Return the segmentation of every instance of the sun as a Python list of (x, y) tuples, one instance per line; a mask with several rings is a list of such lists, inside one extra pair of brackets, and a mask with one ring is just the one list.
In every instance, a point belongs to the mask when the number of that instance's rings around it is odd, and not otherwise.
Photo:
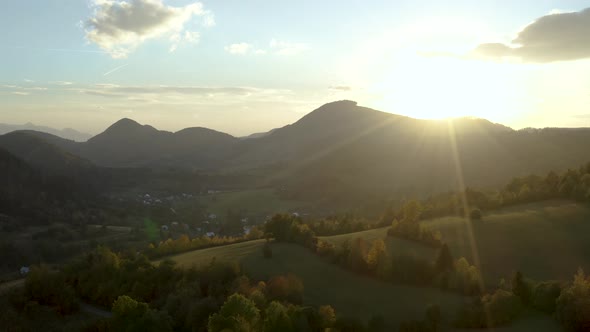
[(379, 92), (382, 98), (380, 107), (390, 112), (425, 119), (441, 119), (468, 116), (480, 117), (500, 122), (506, 121), (517, 112), (523, 111), (522, 100), (526, 93), (518, 83), (518, 79), (510, 65), (493, 63), (486, 63), (474, 60), (449, 57), (433, 57), (416, 55), (406, 58), (393, 68), (383, 80), (375, 85), (375, 89)]

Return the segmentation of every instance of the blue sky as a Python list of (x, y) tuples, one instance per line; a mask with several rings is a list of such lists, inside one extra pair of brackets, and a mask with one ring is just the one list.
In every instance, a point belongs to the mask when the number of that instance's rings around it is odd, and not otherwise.
[[(555, 41), (541, 43), (549, 49), (534, 53), (541, 37), (553, 35), (552, 19), (588, 22), (586, 15), (572, 15), (590, 6), (587, 1), (434, 1), (242, 1), (130, 0), (126, 2), (106, 0), (20, 0), (7, 2), (0, 14), (0, 123), (32, 123), (60, 128), (69, 127), (93, 133), (99, 132), (118, 119), (128, 117), (169, 131), (191, 126), (204, 126), (238, 135), (267, 130), (290, 123), (326, 102), (341, 99), (353, 99), (364, 105), (393, 113), (425, 118), (473, 115), (487, 118), (517, 128), (531, 126), (590, 126), (589, 105), (590, 70), (583, 40), (576, 54), (565, 54), (557, 49), (568, 47)], [(530, 33), (521, 35), (524, 45), (514, 43), (520, 32), (528, 27)]]

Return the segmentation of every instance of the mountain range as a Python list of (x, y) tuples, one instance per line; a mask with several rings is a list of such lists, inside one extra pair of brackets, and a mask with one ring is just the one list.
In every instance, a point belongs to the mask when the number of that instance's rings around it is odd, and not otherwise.
[(87, 141), (93, 135), (86, 133), (80, 132), (76, 130), (71, 128), (57, 129), (45, 126), (37, 126), (30, 122), (22, 125), (16, 124), (8, 124), (0, 123), (0, 135), (16, 131), (28, 130), (37, 131), (48, 133), (59, 137), (71, 140), (81, 142)]
[[(494, 188), (514, 177), (533, 173), (543, 174), (551, 170), (562, 170), (590, 161), (590, 129), (551, 128), (519, 131), (479, 118), (463, 118), (451, 120), (422, 120), (383, 112), (359, 106), (354, 101), (338, 101), (321, 106), (293, 124), (242, 139), (206, 128), (189, 128), (176, 132), (161, 131), (149, 125), (142, 125), (130, 119), (122, 119), (86, 142), (76, 142), (38, 131), (24, 131), (0, 136), (0, 146), (27, 162), (38, 165), (50, 159), (54, 168), (75, 165), (82, 168), (91, 165), (114, 168), (133, 167), (193, 170), (210, 173), (253, 174), (257, 185), (281, 188), (296, 198), (345, 202), (374, 199), (387, 195), (423, 195), (455, 189), (462, 183), (474, 187)], [(35, 150), (32, 146), (45, 146), (41, 150), (59, 154), (63, 160), (53, 159)], [(38, 140), (33, 142), (25, 137), (34, 137)]]

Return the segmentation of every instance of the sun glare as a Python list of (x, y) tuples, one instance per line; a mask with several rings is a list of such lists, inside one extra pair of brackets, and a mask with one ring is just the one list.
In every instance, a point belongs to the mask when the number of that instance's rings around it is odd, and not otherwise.
[(518, 84), (518, 73), (514, 72), (510, 66), (462, 60), (448, 57), (429, 57), (414, 55), (403, 59), (394, 67), (386, 78), (375, 87), (383, 97), (382, 101), (382, 107), (392, 113), (399, 113), (417, 118), (430, 119), (441, 119), (453, 117), (472, 116), (485, 118), (496, 121), (508, 121), (517, 110), (521, 110), (525, 107), (522, 103), (524, 91)]

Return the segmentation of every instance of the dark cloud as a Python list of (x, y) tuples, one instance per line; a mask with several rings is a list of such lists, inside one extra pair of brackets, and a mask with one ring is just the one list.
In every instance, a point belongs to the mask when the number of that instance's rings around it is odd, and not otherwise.
[(528, 62), (538, 62), (542, 63), (558, 61), (566, 61), (590, 58), (590, 7), (579, 12), (550, 14), (542, 17), (524, 28), (512, 42), (511, 45), (496, 43), (481, 44), (474, 51), (477, 55), (494, 58), (509, 57), (516, 57)]

